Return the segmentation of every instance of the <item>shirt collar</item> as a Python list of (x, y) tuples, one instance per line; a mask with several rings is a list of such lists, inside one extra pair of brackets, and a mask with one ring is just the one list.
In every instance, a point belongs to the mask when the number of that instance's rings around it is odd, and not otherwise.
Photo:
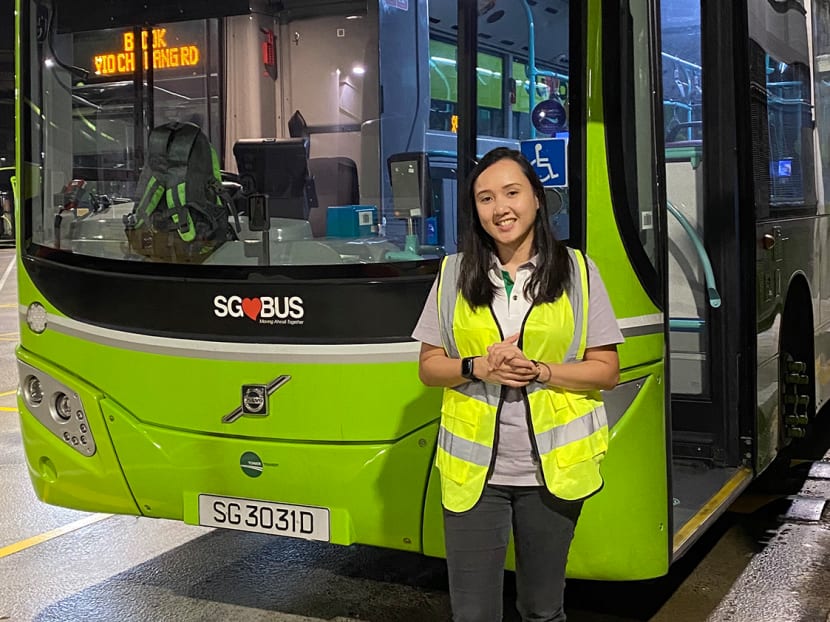
[[(495, 272), (499, 278), (501, 278), (501, 274), (505, 269), (499, 260), (497, 255), (493, 254), (492, 257), (491, 270)], [(538, 261), (538, 254), (534, 254), (528, 261), (518, 266), (519, 269), (528, 269), (532, 271), (537, 267)]]

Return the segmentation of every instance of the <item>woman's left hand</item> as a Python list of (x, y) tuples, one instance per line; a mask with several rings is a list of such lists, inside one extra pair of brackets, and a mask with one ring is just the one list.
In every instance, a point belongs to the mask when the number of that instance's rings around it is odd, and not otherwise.
[(518, 334), (508, 337), (504, 341), (488, 346), (486, 360), (489, 370), (508, 373), (513, 378), (525, 382), (531, 382), (536, 376), (538, 371), (535, 366), (524, 354), (516, 344), (519, 338)]

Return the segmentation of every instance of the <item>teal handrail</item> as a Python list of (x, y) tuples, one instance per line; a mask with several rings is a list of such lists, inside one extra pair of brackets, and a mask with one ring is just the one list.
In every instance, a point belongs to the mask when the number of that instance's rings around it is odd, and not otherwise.
[(661, 55), (664, 58), (672, 61), (680, 65), (698, 72), (702, 72), (702, 67), (691, 62), (665, 52), (662, 52)]
[(689, 332), (701, 332), (705, 324), (704, 320), (696, 318), (670, 318), (669, 323), (670, 329), (674, 331)]
[(713, 308), (720, 308), (722, 301), (716, 286), (715, 279), (710, 260), (708, 254), (698, 233), (685, 217), (671, 202), (667, 200), (667, 211), (674, 216), (692, 241), (704, 271), (705, 279), (710, 306)]

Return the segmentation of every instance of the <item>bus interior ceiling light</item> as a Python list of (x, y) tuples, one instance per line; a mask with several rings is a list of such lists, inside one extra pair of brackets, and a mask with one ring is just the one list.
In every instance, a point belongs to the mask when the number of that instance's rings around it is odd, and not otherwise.
[(499, 10), (489, 15), (486, 19), (487, 23), (492, 24), (502, 19), (505, 13), (503, 10)]

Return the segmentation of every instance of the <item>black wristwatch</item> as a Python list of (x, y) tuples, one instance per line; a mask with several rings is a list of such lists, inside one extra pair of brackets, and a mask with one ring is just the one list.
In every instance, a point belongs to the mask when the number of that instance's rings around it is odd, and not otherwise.
[(461, 363), (461, 376), (471, 381), (479, 381), (481, 380), (474, 375), (474, 364), (473, 366), (474, 359), (479, 357), (472, 356), (468, 357), (462, 358)]

